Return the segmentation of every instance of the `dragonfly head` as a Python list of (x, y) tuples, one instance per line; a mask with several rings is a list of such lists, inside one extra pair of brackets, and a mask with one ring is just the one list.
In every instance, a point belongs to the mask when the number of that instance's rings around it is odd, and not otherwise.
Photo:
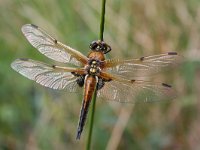
[(90, 45), (90, 49), (94, 51), (100, 51), (104, 53), (105, 54), (111, 51), (111, 47), (103, 41), (97, 40), (99, 41), (93, 41)]

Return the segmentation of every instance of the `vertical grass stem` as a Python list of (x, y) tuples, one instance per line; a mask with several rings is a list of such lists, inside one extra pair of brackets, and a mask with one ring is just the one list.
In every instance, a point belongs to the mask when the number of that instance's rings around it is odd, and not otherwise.
[[(96, 102), (97, 90), (95, 89), (92, 100), (92, 105), (90, 119), (89, 130), (87, 142), (86, 146), (86, 150), (90, 150), (91, 146), (92, 137), (93, 125), (94, 121), (95, 109)], [(99, 38), (102, 42), (103, 40), (104, 27), (105, 21), (105, 10), (106, 0), (102, 0), (101, 15), (100, 29)]]

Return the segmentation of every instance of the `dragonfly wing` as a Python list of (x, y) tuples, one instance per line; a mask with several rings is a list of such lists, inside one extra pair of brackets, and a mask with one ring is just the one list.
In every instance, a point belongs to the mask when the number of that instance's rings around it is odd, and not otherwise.
[(75, 71), (76, 70), (75, 68), (61, 67), (53, 65), (49, 65), (38, 61), (36, 61), (29, 59), (16, 59), (11, 65), (11, 66), (14, 70), (18, 72), (24, 76), (30, 79), (35, 81), (40, 84), (47, 87), (55, 89), (66, 89), (71, 92), (76, 92), (78, 89), (78, 85), (76, 81), (77, 80), (77, 76), (74, 76), (71, 72)]
[(164, 54), (142, 57), (139, 59), (122, 60), (116, 59), (110, 59), (105, 61), (105, 64), (107, 71), (112, 73), (118, 75), (130, 78), (131, 79), (135, 77), (144, 77), (157, 73), (163, 69), (167, 68), (176, 64), (179, 62), (180, 62), (181, 58), (176, 52), (169, 52), (165, 54)]
[(105, 83), (104, 87), (98, 91), (98, 96), (103, 98), (107, 100), (110, 100), (125, 103), (145, 102), (161, 101), (170, 100), (176, 98), (177, 94), (175, 90), (169, 85), (164, 83), (157, 83), (139, 80), (129, 80), (118, 77), (110, 77), (113, 79), (110, 81)]
[(43, 54), (48, 57), (56, 61), (64, 63), (69, 63), (73, 64), (77, 66), (81, 66), (86, 63), (87, 63), (87, 57), (78, 51), (70, 47), (63, 44), (52, 37), (43, 30), (37, 26), (35, 25), (29, 24), (27, 24), (22, 27), (22, 31), (25, 36), (32, 45), (36, 48)]

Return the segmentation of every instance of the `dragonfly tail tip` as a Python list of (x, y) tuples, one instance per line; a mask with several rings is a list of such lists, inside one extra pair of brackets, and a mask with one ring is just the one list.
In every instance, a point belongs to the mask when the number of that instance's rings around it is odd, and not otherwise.
[(76, 140), (80, 140), (81, 136), (81, 132), (79, 130), (77, 133)]

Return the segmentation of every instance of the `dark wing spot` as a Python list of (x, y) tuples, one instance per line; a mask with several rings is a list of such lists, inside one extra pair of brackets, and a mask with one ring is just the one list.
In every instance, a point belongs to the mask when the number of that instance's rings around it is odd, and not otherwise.
[(38, 28), (38, 26), (33, 24), (31, 24), (32, 27), (37, 28)]
[(57, 65), (52, 65), (52, 69), (53, 67), (55, 70), (56, 66)]
[(131, 83), (134, 83), (135, 81), (136, 80), (131, 80)]
[(140, 61), (143, 61), (144, 59), (144, 57), (142, 57), (141, 56)]
[(75, 72), (71, 72), (71, 74), (74, 74), (72, 75), (76, 76), (76, 73)]
[(172, 86), (165, 83), (162, 83), (162, 86), (171, 88)]
[(112, 79), (108, 79), (108, 80), (105, 81), (108, 82), (112, 81)]
[(20, 60), (24, 61), (28, 61), (30, 59), (26, 58), (20, 58)]
[(168, 52), (168, 55), (177, 55), (177, 52)]
[(54, 43), (57, 44), (57, 40), (55, 38)]

